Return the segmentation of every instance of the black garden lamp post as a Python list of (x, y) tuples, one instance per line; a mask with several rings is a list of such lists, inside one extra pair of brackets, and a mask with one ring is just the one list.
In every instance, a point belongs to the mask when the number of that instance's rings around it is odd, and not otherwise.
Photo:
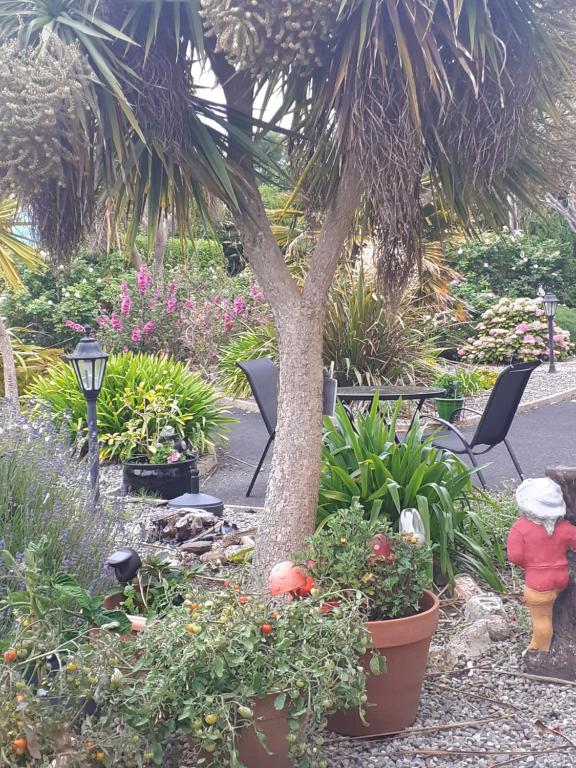
[(542, 298), (544, 311), (548, 321), (548, 335), (549, 357), (549, 373), (556, 373), (554, 343), (554, 319), (559, 301), (553, 293), (545, 293)]
[(91, 335), (90, 328), (86, 327), (84, 336), (78, 343), (73, 353), (64, 358), (72, 364), (78, 383), (87, 403), (88, 443), (91, 486), (95, 503), (99, 498), (99, 457), (96, 402), (103, 383), (108, 357), (101, 349), (97, 341)]

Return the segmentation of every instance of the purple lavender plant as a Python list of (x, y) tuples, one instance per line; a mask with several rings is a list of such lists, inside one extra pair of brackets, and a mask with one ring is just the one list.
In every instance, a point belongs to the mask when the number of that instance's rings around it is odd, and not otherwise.
[[(107, 580), (102, 567), (109, 553), (119, 545), (130, 545), (132, 536), (127, 526), (120, 499), (112, 500), (103, 495), (102, 503), (94, 509), (86, 466), (78, 458), (66, 437), (56, 431), (49, 418), (37, 414), (33, 422), (5, 406), (0, 406), (0, 538), (4, 547), (15, 556), (24, 551), (29, 543), (38, 541), (45, 535), (49, 542), (46, 559), (47, 573), (55, 573), (61, 570), (69, 570), (75, 574), (82, 586), (100, 591)], [(3, 567), (0, 561), (0, 583), (3, 575)]]

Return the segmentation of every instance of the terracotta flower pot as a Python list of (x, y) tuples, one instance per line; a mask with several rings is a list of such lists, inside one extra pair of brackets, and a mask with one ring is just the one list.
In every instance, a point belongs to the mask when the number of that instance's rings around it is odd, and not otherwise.
[[(259, 732), (264, 735), (267, 749), (262, 746), (253, 727), (247, 726), (238, 730), (236, 742), (238, 757), (242, 763), (250, 768), (293, 768), (294, 764), (293, 760), (288, 757), (288, 746), (287, 737), (289, 733), (288, 720), (286, 709), (276, 710), (273, 705), (277, 694), (272, 694), (263, 698), (253, 700), (252, 705), (256, 726)], [(211, 756), (205, 752), (200, 752), (208, 768), (211, 766)]]
[(287, 739), (289, 731), (286, 709), (278, 710), (274, 708), (275, 693), (262, 699), (254, 700), (253, 709), (257, 728), (264, 735), (267, 749), (271, 754), (265, 750), (252, 727), (243, 728), (238, 732), (237, 745), (240, 761), (251, 768), (293, 768), (294, 763), (287, 755), (289, 746)]
[[(387, 671), (381, 675), (370, 675), (367, 682), (367, 693), (368, 699), (366, 711), (367, 726), (363, 724), (356, 710), (349, 710), (336, 713), (328, 719), (328, 728), (337, 733), (348, 736), (375, 736), (399, 732), (413, 724), (416, 718), (431, 638), (436, 630), (438, 622), (439, 600), (432, 592), (425, 591), (422, 600), (422, 611), (415, 615), (398, 619), (368, 622), (367, 626), (372, 636), (373, 647), (386, 657)], [(371, 655), (367, 654), (361, 661), (367, 670)]]

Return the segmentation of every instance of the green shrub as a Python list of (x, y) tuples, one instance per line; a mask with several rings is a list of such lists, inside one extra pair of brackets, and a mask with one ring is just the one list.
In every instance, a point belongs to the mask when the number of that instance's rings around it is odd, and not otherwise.
[(69, 349), (73, 347), (78, 337), (65, 326), (65, 320), (77, 320), (95, 328), (100, 306), (109, 306), (119, 289), (120, 281), (125, 269), (124, 257), (117, 252), (92, 256), (82, 251), (72, 261), (68, 269), (47, 268), (39, 272), (22, 271), (25, 290), (8, 296), (2, 305), (2, 313), (8, 317), (10, 326), (27, 328), (27, 341), (47, 347), (62, 347)]
[[(79, 463), (71, 453), (69, 443), (55, 431), (49, 419), (38, 419), (32, 422), (4, 408), (0, 413), (0, 548), (5, 547), (17, 560), (30, 543), (45, 537), (44, 568), (49, 576), (63, 569), (72, 569), (84, 587), (99, 587), (104, 579), (102, 569), (106, 558), (118, 543), (129, 544), (121, 512), (105, 500), (94, 509), (88, 481), (88, 467), (83, 463)], [(0, 594), (3, 588), (0, 582)]]
[(251, 396), (251, 390), (247, 378), (237, 365), (238, 361), (252, 360), (264, 357), (277, 358), (277, 346), (275, 329), (272, 323), (268, 323), (240, 333), (227, 345), (221, 349), (218, 361), (218, 379), (224, 391), (232, 397), (246, 398)]
[[(202, 380), (199, 374), (193, 372), (184, 364), (165, 356), (125, 353), (111, 356), (98, 402), (98, 422), (101, 435), (120, 436), (101, 447), (101, 457), (106, 460), (112, 460), (120, 457), (131, 439), (128, 434), (124, 443), (122, 439), (126, 423), (143, 410), (145, 396), (157, 387), (162, 387), (165, 396), (176, 401), (180, 412), (186, 415), (185, 423), (173, 423), (176, 432), (195, 444), (202, 452), (215, 441), (223, 437), (227, 425), (233, 421), (219, 403), (218, 395), (212, 386)], [(70, 365), (62, 361), (49, 369), (46, 375), (36, 380), (29, 389), (29, 396), (38, 403), (48, 406), (57, 425), (66, 425), (75, 439), (85, 440), (87, 435), (86, 404)]]
[(368, 519), (384, 518), (396, 527), (402, 509), (416, 508), (422, 517), (441, 573), (452, 580), (456, 565), (462, 564), (478, 573), (494, 588), (501, 589), (501, 583), (487, 549), (493, 550), (490, 536), (475, 513), (456, 501), (467, 497), (472, 491), (471, 477), (473, 470), (469, 469), (455, 456), (432, 446), (433, 436), (424, 438), (417, 418), (402, 442), (395, 442), (396, 424), (400, 404), (384, 418), (376, 397), (369, 412), (358, 414), (353, 425), (342, 403), (337, 403), (335, 418), (326, 418), (322, 452), (323, 464), (320, 486), (318, 517), (319, 524), (342, 508), (351, 506), (354, 500), (358, 499)]
[(396, 312), (390, 310), (384, 297), (378, 290), (375, 277), (367, 276), (362, 269), (357, 273), (347, 267), (340, 271), (331, 290), (324, 329), (324, 360), (327, 365), (335, 363), (335, 376), (341, 386), (360, 384), (370, 385), (385, 382), (409, 382), (429, 376), (439, 352), (428, 331), (430, 324), (425, 321), (426, 309), (412, 305), (409, 295), (405, 298)]
[(576, 308), (566, 307), (568, 306), (559, 305), (555, 318), (555, 322), (560, 326), (570, 333), (571, 339), (576, 339)]
[(522, 231), (510, 232), (505, 230), (500, 233), (488, 231), (468, 241), (448, 254), (451, 264), (479, 291), (488, 290), (499, 296), (508, 296), (514, 298), (526, 296), (536, 296), (540, 285), (555, 292), (562, 301), (571, 306), (576, 305), (576, 261), (572, 244), (568, 238), (550, 238), (547, 232), (531, 234)]
[(445, 397), (467, 397), (472, 396), (482, 391), (491, 390), (498, 376), (497, 371), (483, 368), (477, 368), (467, 369), (462, 368), (442, 374), (434, 379), (433, 385), (448, 390), (452, 383), (455, 381), (458, 395), (445, 395)]

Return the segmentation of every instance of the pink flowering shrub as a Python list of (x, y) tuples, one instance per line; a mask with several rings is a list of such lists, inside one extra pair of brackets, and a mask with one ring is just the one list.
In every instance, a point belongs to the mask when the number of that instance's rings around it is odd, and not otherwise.
[[(459, 350), (460, 357), (471, 363), (505, 363), (521, 361), (544, 360), (549, 356), (548, 345), (548, 325), (541, 299), (521, 298), (502, 298), (491, 308), (484, 312), (476, 328), (476, 336), (468, 338), (466, 345)], [(555, 326), (554, 340), (557, 359), (564, 359), (573, 351), (569, 332)]]
[(121, 283), (117, 305), (98, 316), (99, 338), (110, 352), (125, 352), (168, 353), (180, 360), (189, 361), (194, 367), (213, 368), (217, 362), (220, 348), (239, 332), (262, 324), (270, 319), (270, 311), (259, 288), (253, 284), (240, 295), (225, 297), (215, 294), (202, 284), (188, 285), (180, 278), (163, 286), (158, 286), (146, 265), (137, 272), (132, 288), (126, 280)]

